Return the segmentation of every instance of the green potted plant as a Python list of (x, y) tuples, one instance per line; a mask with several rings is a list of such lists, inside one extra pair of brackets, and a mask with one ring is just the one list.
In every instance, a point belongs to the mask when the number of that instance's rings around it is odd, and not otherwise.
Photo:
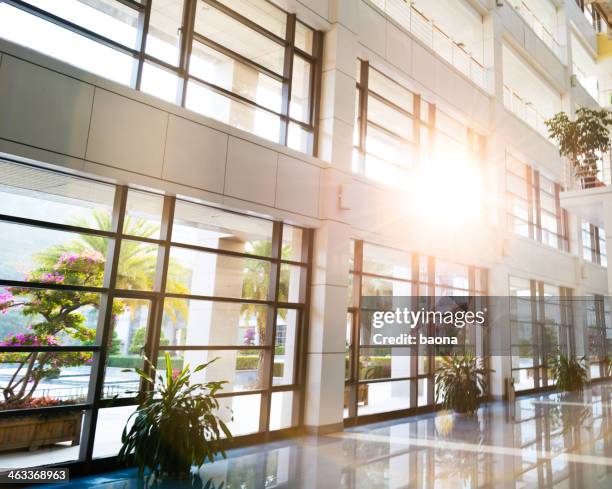
[(157, 374), (155, 379), (140, 369), (133, 370), (153, 388), (142, 394), (137, 410), (128, 420), (122, 434), (122, 446), (119, 453), (119, 460), (129, 463), (132, 457), (141, 477), (147, 469), (157, 477), (161, 475), (186, 476), (190, 473), (192, 465), (199, 467), (207, 460), (213, 463), (215, 455), (220, 453), (225, 459), (226, 455), (222, 445), (222, 436), (231, 441), (232, 436), (224, 421), (217, 415), (221, 407), (216, 394), (223, 388), (224, 381), (204, 382), (191, 382), (191, 376), (206, 369), (216, 359), (196, 367), (192, 372), (188, 364), (180, 371), (173, 369), (170, 354), (165, 354), (165, 372)]
[(585, 357), (578, 358), (567, 356), (563, 353), (559, 353), (550, 361), (549, 366), (550, 374), (555, 383), (556, 388), (561, 391), (574, 392), (581, 392), (588, 380), (586, 361)]
[(482, 397), (487, 391), (487, 385), (486, 376), (490, 370), (484, 367), (480, 358), (469, 355), (464, 356), (445, 356), (440, 359), (440, 366), (435, 370), (436, 402), (440, 402), (445, 409), (453, 410), (457, 413), (473, 416), (478, 408)]
[(612, 112), (606, 109), (597, 110), (581, 107), (576, 110), (576, 117), (574, 121), (570, 120), (566, 113), (560, 112), (551, 118), (545, 121), (551, 139), (556, 140), (559, 146), (559, 153), (570, 161), (575, 176), (579, 181), (581, 188), (589, 188), (605, 185), (597, 179), (597, 162), (602, 155), (610, 151), (611, 144), (608, 126), (612, 125)]

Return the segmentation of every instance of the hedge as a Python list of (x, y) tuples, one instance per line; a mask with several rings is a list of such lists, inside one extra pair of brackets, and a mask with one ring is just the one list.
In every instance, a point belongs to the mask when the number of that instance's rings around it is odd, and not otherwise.
[[(136, 356), (114, 355), (110, 355), (108, 361), (108, 367), (131, 368), (141, 368), (143, 361), (141, 357)], [(257, 370), (259, 362), (259, 357), (258, 353), (253, 355), (241, 355), (236, 357), (236, 365), (237, 371), (248, 370)], [(181, 358), (171, 357), (173, 369), (183, 369), (183, 359)], [(278, 377), (283, 375), (284, 364), (280, 363), (274, 363), (274, 376)], [(165, 365), (165, 358), (161, 355), (158, 359), (158, 365)]]

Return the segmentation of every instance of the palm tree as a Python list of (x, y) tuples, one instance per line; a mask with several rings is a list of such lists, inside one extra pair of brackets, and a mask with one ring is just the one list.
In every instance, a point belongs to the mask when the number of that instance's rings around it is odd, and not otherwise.
[[(157, 269), (158, 245), (136, 241), (123, 239), (121, 244), (120, 257), (117, 270), (116, 287), (120, 289), (135, 290), (152, 290)], [(40, 256), (42, 262), (50, 266), (56, 262), (58, 257), (67, 251), (76, 252), (92, 250), (106, 257), (108, 248), (108, 237), (80, 234), (78, 238), (71, 243), (52, 247)], [(137, 237), (151, 238), (158, 233), (159, 227), (143, 219), (126, 216), (124, 223), (124, 234)], [(80, 227), (107, 230), (112, 228), (111, 217), (110, 213), (102, 210), (93, 210), (91, 217), (92, 221), (86, 218), (79, 217), (72, 220), (72, 224)], [(185, 285), (187, 272), (182, 266), (173, 262), (168, 268), (167, 287), (177, 293), (188, 293), (188, 289)], [(178, 322), (180, 317), (186, 318), (188, 313), (186, 300), (170, 298), (164, 301), (164, 313), (173, 325)], [(125, 298), (121, 301), (129, 307), (132, 322), (140, 312), (141, 300)]]
[[(242, 296), (249, 299), (258, 300), (267, 300), (270, 286), (270, 273), (269, 262), (256, 259), (246, 258), (245, 265)], [(241, 313), (248, 321), (251, 317), (255, 317), (259, 345), (265, 345), (267, 340), (266, 335), (267, 309), (251, 303), (242, 305)], [(255, 241), (250, 243), (252, 247), (252, 254), (262, 256), (271, 256), (271, 241)], [(281, 270), (279, 288), (278, 300), (288, 300), (289, 270)], [(263, 369), (264, 361), (264, 351), (259, 349), (258, 374), (258, 383), (260, 388), (264, 386), (265, 373)], [(282, 256), (290, 256), (289, 246), (283, 246)], [(286, 315), (286, 310), (279, 310), (277, 314), (284, 319)]]

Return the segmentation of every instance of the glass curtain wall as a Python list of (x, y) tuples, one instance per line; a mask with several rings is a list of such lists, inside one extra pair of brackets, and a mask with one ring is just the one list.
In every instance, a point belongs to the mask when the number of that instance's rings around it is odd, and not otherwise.
[(322, 35), (266, 0), (235, 1), (221, 0), (7, 0), (0, 3), (0, 36), (99, 75), (203, 114), (235, 127), (309, 154), (316, 154), (316, 126), (322, 50)]
[(567, 211), (561, 208), (559, 195), (561, 190), (560, 185), (531, 167), (511, 155), (507, 155), (506, 179), (508, 223), (509, 229), (520, 235), (543, 243), (560, 250), (569, 251), (568, 224)]
[(512, 370), (516, 391), (525, 391), (545, 388), (553, 384), (549, 371), (550, 361), (560, 353), (567, 355), (574, 354), (573, 318), (571, 301), (572, 293), (571, 289), (555, 286), (538, 281), (514, 277), (510, 277), (510, 316), (511, 338)]
[(603, 228), (596, 226), (585, 221), (582, 221), (581, 226), (582, 253), (583, 259), (607, 268), (607, 256), (605, 231)]
[[(404, 414), (419, 407), (426, 408), (435, 406), (433, 375), (439, 353), (438, 347), (423, 345), (384, 347), (367, 343), (368, 335), (360, 330), (360, 315), (364, 313), (363, 297), (372, 296), (395, 297), (402, 296), (439, 298), (446, 296), (473, 296), (485, 298), (487, 289), (487, 274), (485, 269), (440, 260), (430, 256), (380, 246), (361, 241), (354, 241), (349, 288), (349, 307), (347, 315), (345, 377), (345, 419), (396, 411)], [(486, 339), (483, 328), (466, 328), (462, 331), (457, 348), (474, 355), (484, 355)]]
[(590, 367), (590, 375), (592, 379), (607, 377), (612, 374), (610, 360), (612, 357), (612, 317), (610, 307), (609, 299), (601, 295), (587, 295), (585, 298), (585, 304), (586, 330), (588, 349), (587, 355)]
[[(117, 455), (122, 428), (135, 407), (137, 393), (147, 388), (129, 368), (152, 368), (143, 361), (143, 355), (159, 363), (168, 352), (175, 370), (217, 359), (197, 380), (228, 380), (221, 394), (222, 413), (235, 437), (298, 426), (301, 422), (303, 359), (310, 231), (296, 227), (222, 210), (178, 198), (112, 185), (2, 160), (0, 164), (0, 231), (3, 235), (0, 260), (0, 439), (10, 439), (11, 422), (19, 420), (23, 434), (37, 423), (56, 422), (57, 437), (51, 446), (26, 454), (10, 451), (36, 446), (23, 441), (4, 444), (0, 451), (0, 464), (4, 467), (85, 460)], [(44, 407), (45, 419), (36, 416)]]
[(371, 65), (369, 61), (357, 60), (357, 77), (355, 115), (355, 127), (353, 137), (353, 172), (387, 185), (400, 186), (406, 183), (410, 175), (434, 165), (444, 165), (451, 160), (454, 165), (479, 166), (484, 160), (484, 138), (480, 135), (440, 109)]

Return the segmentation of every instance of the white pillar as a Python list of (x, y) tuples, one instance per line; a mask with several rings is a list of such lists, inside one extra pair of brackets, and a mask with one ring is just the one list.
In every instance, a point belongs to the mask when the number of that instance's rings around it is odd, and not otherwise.
[(348, 299), (349, 262), (350, 244), (348, 225), (332, 221), (324, 221), (321, 227), (315, 231), (313, 278), (311, 289), (310, 322), (308, 353), (308, 366), (306, 388), (305, 424), (314, 434), (341, 430), (343, 421), (345, 349), (345, 334)]

